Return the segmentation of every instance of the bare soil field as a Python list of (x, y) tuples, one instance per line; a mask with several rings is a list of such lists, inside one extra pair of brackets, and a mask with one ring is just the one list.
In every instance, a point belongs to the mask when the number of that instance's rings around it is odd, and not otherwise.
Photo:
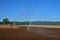
[[(56, 28), (46, 28), (36, 27), (32, 27), (31, 26), (30, 31), (28, 31), (26, 25), (25, 27), (13, 28), (0, 28), (0, 40), (60, 40), (60, 29)], [(0, 27), (1, 27), (1, 26), (0, 25)], [(4, 27), (5, 27), (5, 26), (4, 25)], [(8, 26), (7, 25), (7, 27), (8, 27)], [(49, 36), (46, 36), (47, 35)]]
[(18, 25), (16, 26), (28, 27), (38, 27), (49, 28), (60, 28), (60, 25)]

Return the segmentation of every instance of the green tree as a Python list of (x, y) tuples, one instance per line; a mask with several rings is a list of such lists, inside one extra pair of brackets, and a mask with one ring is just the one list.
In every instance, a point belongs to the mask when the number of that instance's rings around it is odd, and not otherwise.
[(8, 18), (4, 18), (3, 20), (3, 24), (9, 24), (9, 22)]

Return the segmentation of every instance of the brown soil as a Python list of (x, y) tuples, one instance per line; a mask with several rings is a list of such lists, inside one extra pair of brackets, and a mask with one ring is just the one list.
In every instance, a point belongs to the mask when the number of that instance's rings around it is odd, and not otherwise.
[(0, 28), (0, 40), (60, 40), (60, 38), (52, 37), (45, 36), (43, 35), (39, 35), (36, 33), (30, 32), (32, 31), (27, 31), (26, 27), (20, 27), (19, 29), (15, 29), (7, 28)]

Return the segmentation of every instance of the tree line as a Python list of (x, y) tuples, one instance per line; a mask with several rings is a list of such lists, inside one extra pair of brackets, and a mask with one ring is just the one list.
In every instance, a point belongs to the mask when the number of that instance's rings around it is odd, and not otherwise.
[(30, 21), (20, 22), (14, 21), (10, 22), (8, 18), (4, 18), (2, 22), (0, 22), (0, 24), (5, 24), (3, 25), (11, 24), (22, 25), (60, 25), (60, 21)]

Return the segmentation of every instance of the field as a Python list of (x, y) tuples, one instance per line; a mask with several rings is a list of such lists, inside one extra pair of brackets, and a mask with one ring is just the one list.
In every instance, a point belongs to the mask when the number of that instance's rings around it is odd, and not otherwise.
[[(11, 25), (0, 25), (0, 40), (60, 40), (60, 28), (54, 28), (54, 27), (53, 28), (52, 27), (49, 27), (47, 28), (47, 27), (46, 28), (45, 27), (40, 27), (39, 25), (38, 27), (35, 27), (34, 26), (32, 27), (31, 25), (30, 27), (29, 30), (27, 30), (28, 29), (28, 26), (25, 25), (25, 26), (24, 25), (13, 25), (12, 27)], [(43, 26), (41, 25), (41, 26)], [(56, 26), (58, 26), (56, 25)], [(35, 25), (36, 26), (36, 25)], [(50, 25), (51, 26), (51, 25)]]

